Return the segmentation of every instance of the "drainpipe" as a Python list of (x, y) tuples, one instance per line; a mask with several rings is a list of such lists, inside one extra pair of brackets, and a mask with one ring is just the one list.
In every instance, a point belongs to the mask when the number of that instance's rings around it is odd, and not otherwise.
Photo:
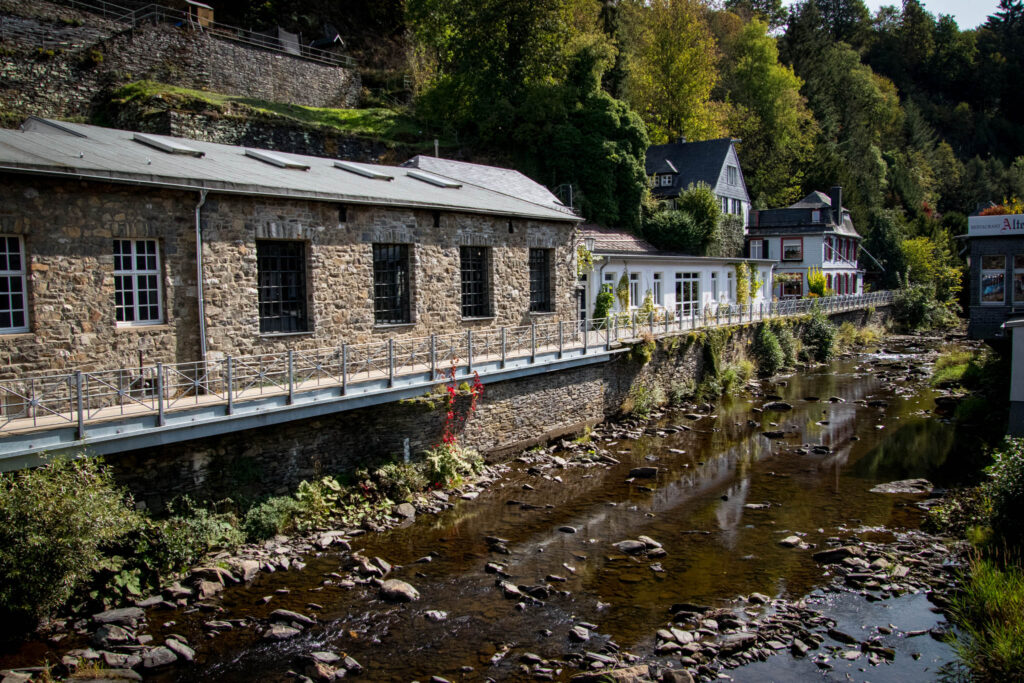
[(196, 250), (198, 316), (200, 349), (200, 361), (205, 363), (207, 354), (207, 347), (204, 302), (204, 285), (201, 222), (201, 209), (205, 203), (208, 191), (204, 188), (200, 193), (199, 201), (195, 207), (195, 228)]

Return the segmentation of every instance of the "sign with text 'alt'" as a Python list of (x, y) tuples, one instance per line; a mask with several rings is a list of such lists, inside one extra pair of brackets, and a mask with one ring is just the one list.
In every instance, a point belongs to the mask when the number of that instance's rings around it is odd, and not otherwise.
[(1024, 235), (1024, 214), (1008, 215), (972, 216), (968, 218), (968, 236)]

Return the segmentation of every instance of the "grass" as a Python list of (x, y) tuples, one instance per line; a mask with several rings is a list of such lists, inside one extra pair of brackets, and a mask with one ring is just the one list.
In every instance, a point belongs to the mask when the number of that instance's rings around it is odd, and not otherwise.
[(885, 329), (877, 325), (856, 326), (846, 321), (839, 328), (835, 339), (836, 351), (843, 352), (856, 348), (876, 348), (880, 345), (885, 333)]
[(1018, 680), (1024, 670), (1024, 572), (1018, 563), (1011, 562), (1001, 565), (992, 559), (973, 557), (960, 592), (950, 603), (950, 616), (960, 631), (954, 635), (953, 644), (961, 661), (970, 671), (974, 680)]
[(980, 377), (982, 365), (984, 361), (980, 352), (966, 350), (954, 350), (944, 354), (936, 360), (931, 379), (931, 384), (936, 387), (971, 386), (976, 386)]
[(199, 112), (213, 111), (224, 114), (242, 117), (258, 115), (284, 118), (301, 124), (331, 128), (343, 133), (385, 141), (412, 143), (424, 141), (424, 133), (421, 126), (413, 118), (398, 110), (386, 108), (344, 109), (312, 107), (263, 100), (242, 96), (186, 88), (145, 80), (125, 85), (112, 94), (111, 105), (143, 104), (148, 106), (155, 97), (175, 109)]

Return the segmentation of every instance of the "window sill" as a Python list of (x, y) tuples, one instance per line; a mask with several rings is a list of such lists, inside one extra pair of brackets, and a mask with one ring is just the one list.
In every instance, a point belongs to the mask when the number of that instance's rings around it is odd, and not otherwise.
[(498, 316), (463, 316), (461, 320), (464, 322), (491, 321), (496, 320)]
[(286, 332), (261, 332), (259, 337), (263, 339), (271, 339), (293, 337), (310, 336), (316, 333), (311, 330), (308, 331)]
[(9, 340), (31, 338), (35, 337), (37, 335), (29, 330), (14, 330), (10, 331), (0, 331), (0, 339)]
[(545, 317), (555, 316), (557, 311), (530, 311), (529, 314), (530, 316)]
[(373, 330), (388, 330), (406, 328), (414, 327), (416, 323), (412, 322), (406, 323), (388, 323), (374, 324)]
[(115, 325), (115, 333), (132, 333), (155, 332), (162, 332), (173, 331), (174, 327), (167, 323), (158, 323), (156, 324), (145, 324), (131, 325), (129, 324)]

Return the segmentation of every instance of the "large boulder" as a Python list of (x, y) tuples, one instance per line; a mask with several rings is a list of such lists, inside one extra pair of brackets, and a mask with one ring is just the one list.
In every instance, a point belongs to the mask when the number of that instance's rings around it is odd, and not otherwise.
[(380, 589), (381, 596), (385, 599), (394, 602), (412, 602), (420, 599), (420, 594), (413, 586), (404, 581), (396, 579), (389, 579), (382, 582)]

